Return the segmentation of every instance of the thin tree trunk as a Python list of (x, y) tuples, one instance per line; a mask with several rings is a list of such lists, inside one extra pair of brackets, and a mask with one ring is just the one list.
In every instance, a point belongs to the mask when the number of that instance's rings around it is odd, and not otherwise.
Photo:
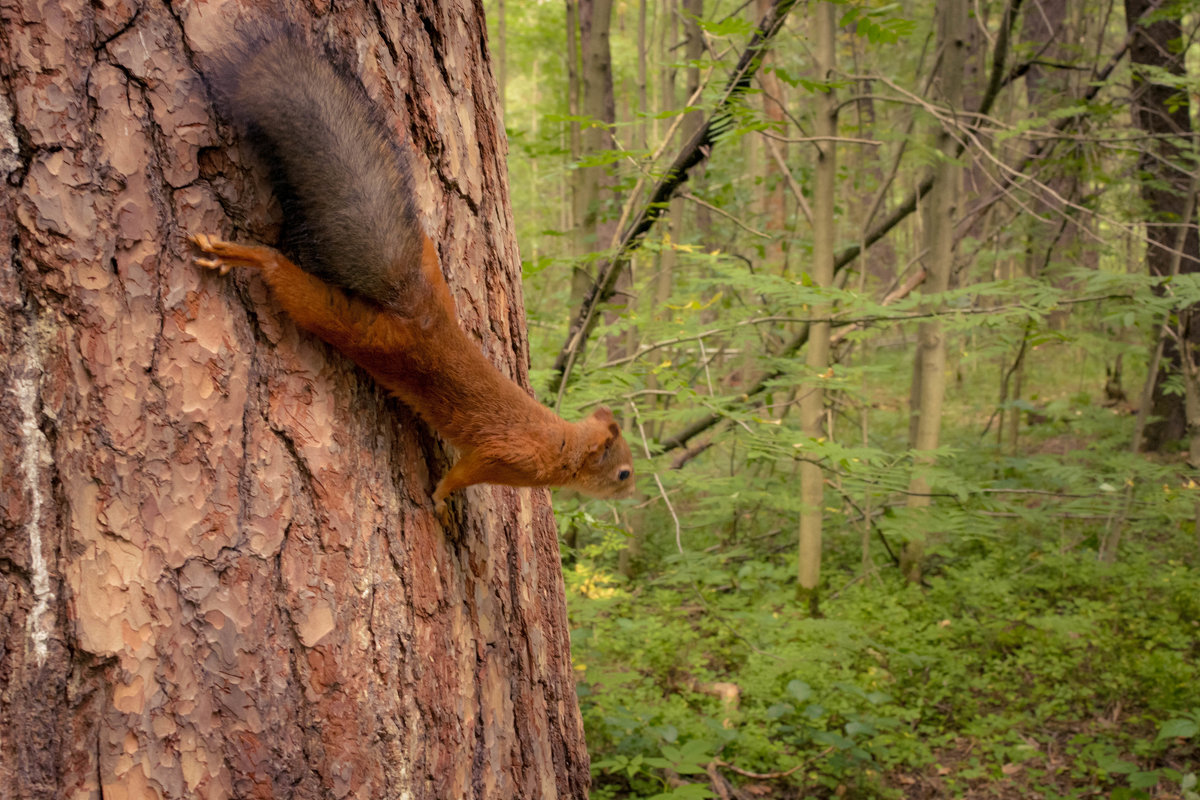
[[(531, 95), (529, 107), (530, 127), (530, 137), (532, 141), (537, 142), (539, 138), (539, 122), (540, 116), (538, 108), (540, 101), (540, 57), (535, 55), (532, 63), (531, 78)], [(541, 191), (539, 161), (536, 149), (529, 156), (531, 197), (539, 197)], [(540, 256), (540, 242), (542, 234), (530, 237), (531, 249), (529, 256), (531, 263), (537, 264)]]
[(638, 105), (640, 117), (637, 127), (638, 133), (637, 148), (645, 150), (649, 147), (648, 129), (649, 105), (647, 59), (648, 55), (647, 24), (647, 0), (639, 0), (638, 11), (637, 44), (637, 83)]
[[(661, 5), (655, 15), (656, 23), (659, 29), (658, 46), (659, 81), (660, 112), (674, 107), (675, 99), (674, 79), (675, 75), (671, 54), (678, 32), (678, 17), (675, 11), (677, 0), (661, 0)], [(653, 121), (652, 132), (653, 139), (656, 143), (661, 141), (662, 131), (666, 129), (662, 118), (658, 114)]]
[[(682, 0), (682, 19), (685, 38), (684, 55), (687, 62), (685, 96), (689, 101), (697, 95), (701, 80), (700, 62), (704, 59), (706, 49), (703, 31), (700, 22), (703, 16), (703, 0)], [(693, 209), (691, 227), (694, 239), (702, 243), (710, 239), (712, 226), (711, 212), (706, 207), (697, 205)], [(704, 112), (698, 109), (689, 112), (680, 128), (680, 139), (685, 142), (700, 129), (704, 122)], [(702, 180), (708, 165), (703, 161), (689, 169), (689, 179), (697, 191), (702, 190)]]
[[(581, 56), (580, 93), (581, 112), (590, 122), (581, 134), (581, 153), (587, 157), (616, 148), (610, 129), (616, 119), (610, 37), (613, 0), (578, 0)], [(606, 220), (602, 206), (611, 200), (606, 195), (609, 191), (608, 168), (603, 165), (578, 168), (580, 190), (578, 200), (577, 221), (582, 231), (584, 251), (608, 248), (615, 222)]]
[[(676, 109), (678, 101), (676, 96), (675, 73), (671, 51), (678, 33), (678, 17), (674, 9), (675, 0), (664, 0), (660, 14), (663, 20), (659, 54), (660, 58), (660, 114)], [(655, 281), (654, 300), (656, 308), (663, 312), (670, 295), (673, 275), (678, 256), (672, 245), (678, 241), (682, 229), (684, 207), (682, 198), (675, 197), (670, 200), (667, 222), (668, 245), (660, 251), (658, 269)], [(659, 134), (656, 121), (656, 141)], [(686, 137), (680, 136), (681, 140), (686, 141)]]
[[(784, 242), (788, 211), (786, 188), (780, 165), (774, 158), (767, 158), (765, 164), (765, 169), (760, 189), (760, 199), (765, 229), (772, 237), (764, 249), (764, 267), (774, 274), (787, 275)], [(757, 76), (763, 91), (762, 100), (764, 118), (769, 125), (764, 135), (787, 136), (786, 99), (784, 85), (775, 72), (770, 69), (762, 69)], [(787, 163), (788, 145), (786, 141), (776, 143), (783, 162)], [(772, 0), (758, 0), (757, 6), (760, 17), (766, 13)], [(772, 51), (764, 54), (763, 67), (774, 66), (776, 57)]]
[[(660, 251), (651, 297), (653, 304), (648, 313), (659, 318), (670, 313), (669, 304), (677, 261), (676, 245), (684, 235), (686, 206), (683, 198), (677, 196), (670, 199), (667, 232), (667, 246)], [(690, 63), (687, 69), (686, 96), (690, 98), (699, 86), (700, 70), (696, 63), (703, 55), (703, 41), (698, 19), (702, 12), (703, 0), (683, 0), (683, 27), (686, 34), (685, 57)], [(645, 513), (634, 512), (631, 536), (626, 547), (618, 556), (618, 567), (623, 576), (632, 578), (644, 547), (650, 516), (648, 508)], [(661, 98), (662, 111), (675, 110), (677, 106), (674, 69), (668, 67), (664, 72)], [(678, 136), (686, 142), (703, 123), (703, 113), (698, 110), (689, 113), (681, 125)], [(624, 353), (619, 354), (610, 346), (608, 353), (610, 360), (636, 349), (636, 339), (627, 341)], [(678, 14), (670, 13), (671, 24), (664, 27), (672, 39), (678, 33)], [(618, 290), (631, 282), (632, 262), (618, 283)], [(662, 53), (664, 66), (670, 64), (668, 39), (664, 36)], [(647, 389), (652, 391), (658, 388), (657, 375), (647, 375)], [(665, 404), (670, 401), (660, 397), (654, 402)], [(651, 435), (656, 437), (659, 431), (652, 427)]]
[[(656, 258), (657, 268), (645, 308), (650, 315), (662, 313), (669, 299), (676, 254), (670, 243), (674, 241), (681, 223), (676, 217), (676, 203), (682, 213), (682, 201), (677, 198), (672, 201), (666, 233), (669, 241)], [(665, 0), (663, 7), (656, 10), (656, 20), (662, 21), (658, 43), (658, 62), (661, 66), (659, 82), (659, 112), (675, 108), (674, 70), (670, 66), (670, 39), (676, 29), (675, 16), (670, 10), (671, 0)], [(630, 535), (624, 547), (618, 555), (618, 571), (627, 579), (634, 578), (642, 555), (650, 509), (633, 512), (630, 519)], [(646, 35), (645, 26), (646, 0), (640, 0), (638, 37), (639, 41), (638, 69), (639, 99), (644, 115), (639, 127), (643, 148), (649, 147), (647, 122), (648, 103)], [(657, 375), (651, 373), (646, 376), (646, 388), (652, 392), (658, 389)], [(653, 134), (657, 143), (659, 114), (654, 114)], [(649, 424), (650, 438), (654, 438), (658, 435), (654, 424)], [(656, 404), (667, 401), (656, 397), (650, 401)], [(637, 345), (631, 342), (630, 351)]]
[[(814, 178), (813, 213), (813, 247), (811, 273), (814, 286), (824, 288), (833, 286), (834, 250), (836, 241), (835, 192), (837, 175), (836, 146), (832, 140), (837, 134), (837, 101), (833, 86), (816, 94), (814, 118), (817, 158)], [(807, 603), (812, 614), (817, 615), (821, 555), (824, 476), (821, 468), (814, 460), (801, 460), (799, 474), (802, 507), (799, 524), (798, 571), (800, 599)], [(829, 322), (812, 322), (810, 328), (806, 362), (809, 376), (801, 388), (800, 405), (801, 428), (806, 439), (814, 442), (821, 437), (821, 424), (824, 413), (824, 395), (823, 382), (829, 365), (830, 327)], [(836, 8), (830, 1), (817, 4), (814, 20), (815, 64), (818, 82), (824, 83), (833, 79), (836, 66)], [(828, 317), (828, 306), (813, 308), (814, 318)]]
[[(669, 228), (670, 246), (664, 250), (655, 284), (655, 303), (659, 313), (667, 313), (666, 304), (669, 300), (673, 283), (673, 276), (677, 260), (674, 248), (683, 238), (686, 206), (683, 198), (677, 196), (672, 198), (669, 207)], [(702, 0), (682, 0), (683, 24), (686, 40), (684, 56), (689, 63), (686, 73), (685, 97), (691, 98), (700, 87), (700, 70), (698, 64), (704, 53), (703, 35), (698, 21), (702, 8)], [(687, 113), (677, 134), (680, 141), (688, 141), (703, 123), (703, 111), (695, 110)], [(673, 73), (670, 81), (664, 81), (663, 111), (674, 110), (679, 101), (675, 94), (675, 83)]]
[[(1200, 363), (1195, 348), (1186, 348), (1184, 352), (1183, 362), (1185, 383), (1185, 407), (1187, 415), (1188, 457), (1188, 464), (1193, 472), (1200, 470)], [(1189, 310), (1182, 315), (1178, 327), (1180, 331), (1187, 330), (1190, 323), (1194, 325), (1195, 321), (1188, 318), (1196, 312)], [(1200, 524), (1200, 500), (1195, 505), (1196, 511), (1195, 524)], [(1200, 543), (1200, 530), (1196, 533), (1198, 545)]]
[[(1021, 39), (1043, 60), (1050, 63), (1068, 63), (1072, 56), (1072, 43), (1081, 40), (1073, 23), (1067, 22), (1067, 0), (1040, 0), (1026, 9), (1021, 21)], [(1016, 455), (1019, 443), (1022, 415), (1017, 403), (1022, 399), (1026, 356), (1031, 329), (1028, 324), (1023, 331), (1012, 366), (1003, 377), (1001, 404), (997, 426), (997, 443), (1002, 448), (1007, 446), (1008, 452)], [(1057, 106), (1068, 91), (1073, 71), (1047, 69), (1035, 60), (1025, 71), (1025, 93), (1029, 108), (1045, 113)], [(1051, 176), (1045, 179), (1056, 195), (1075, 201), (1078, 195), (1079, 182), (1073, 174)], [(1031, 278), (1038, 278), (1041, 270), (1034, 252), (1039, 240), (1030, 233), (1027, 237), (1024, 259), (1024, 275)], [(1058, 238), (1055, 247), (1062, 252), (1071, 252), (1076, 238), (1075, 225), (1068, 225)], [(1020, 273), (1016, 259), (1008, 260), (1012, 280)], [(1030, 158), (1036, 157), (1036, 144), (1030, 143)]]
[[(228, 15), (196, 3), (127, 4), (59, 0), (0, 4), (0, 329), (0, 531), (0, 590), (6, 623), (0, 629), (0, 797), (331, 798), (585, 798), (589, 776), (570, 658), (558, 550), (546, 492), (487, 487), (467, 490), (464, 516), (446, 529), (433, 514), (429, 492), (449, 462), (431, 431), (338, 353), (292, 325), (254, 274), (224, 279), (194, 266), (183, 235), (207, 232), (272, 242), (277, 228), (263, 174), (227, 124), (217, 125), (200, 74), (232, 39)], [(295, 5), (289, 17), (344, 56), (395, 128), (411, 138), (415, 192), (467, 327), (500, 367), (526, 384), (527, 343), (496, 90), (479, 6), (459, 0), (398, 4), (382, 28), (374, 7), (348, 0), (314, 21)], [(248, 22), (264, 7), (231, 2)]]
[[(1132, 107), (1135, 124), (1150, 136), (1140, 164), (1144, 177), (1138, 182), (1148, 211), (1146, 262), (1151, 275), (1165, 276), (1169, 273), (1179, 220), (1179, 212), (1191, 182), (1193, 145), (1188, 93), (1172, 83), (1154, 81), (1155, 70), (1182, 78), (1186, 74), (1184, 55), (1177, 46), (1183, 35), (1179, 17), (1164, 17), (1159, 0), (1125, 0), (1127, 26), (1134, 35), (1130, 51), (1133, 73)], [(1177, 393), (1166, 393), (1162, 388), (1171, 375), (1181, 373), (1182, 365), (1178, 342), (1167, 340), (1154, 382), (1151, 413), (1159, 419), (1145, 426), (1145, 447), (1154, 451), (1185, 438), (1187, 430), (1185, 398)], [(1200, 270), (1200, 237), (1192, 226), (1183, 240), (1183, 258), (1178, 270), (1184, 274)], [(1184, 331), (1184, 341), (1193, 346), (1200, 344), (1200, 325)], [(1139, 18), (1150, 11), (1155, 15), (1153, 24), (1139, 24)]]
[[(915, 508), (928, 506), (930, 486), (924, 468), (934, 460), (930, 453), (938, 447), (945, 386), (946, 350), (943, 328), (938, 320), (932, 319), (919, 324), (915, 376), (919, 379), (913, 393), (917, 401), (915, 435), (912, 444), (915, 461), (909, 487), (908, 507)], [(939, 128), (936, 134), (936, 146), (944, 154), (935, 171), (935, 179), (924, 210), (924, 228), (928, 254), (925, 263), (928, 293), (937, 295), (948, 290), (954, 255), (954, 224), (958, 215), (960, 166), (953, 162), (958, 144), (949, 131)], [(966, 0), (948, 0), (938, 6), (939, 71), (937, 99), (951, 110), (961, 109), (965, 61), (968, 6)], [(925, 534), (919, 534), (907, 542), (901, 558), (901, 570), (912, 582), (920, 581), (925, 545)]]
[[(1032, 324), (1026, 324), (1022, 331), (1022, 335), (1009, 376), (1002, 389), (1003, 393), (1001, 416), (998, 422), (998, 442), (1002, 450), (1007, 443), (1007, 451), (1015, 457), (1018, 448), (1022, 416), (1019, 406), (1022, 396), (1027, 347), (1032, 329)], [(1024, 256), (1026, 277), (1035, 277), (1037, 271), (1029, 241)], [(1014, 282), (1020, 277), (1016, 259), (1008, 259), (1010, 277)], [(1003, 405), (1009, 405), (1007, 419), (1005, 419)]]
[[(581, 143), (584, 156), (588, 157), (616, 149), (613, 131), (616, 121), (614, 82), (610, 42), (613, 0), (580, 0), (579, 7), (581, 53), (582, 57), (581, 83), (582, 91), (581, 99), (582, 111), (589, 123), (582, 133)], [(607, 166), (589, 166), (576, 169), (579, 182), (579, 226), (577, 233), (582, 248), (577, 255), (603, 250), (610, 246), (617, 223), (608, 212), (609, 205), (619, 205), (619, 196), (613, 183), (611, 169)], [(613, 289), (619, 306), (629, 298), (632, 279), (630, 270), (619, 277)], [(627, 341), (619, 336), (610, 336), (604, 340), (609, 359), (620, 358), (625, 354)], [(572, 304), (580, 297), (575, 290), (587, 288), (581, 280), (584, 269), (577, 266), (573, 283)], [(616, 317), (609, 311), (605, 317), (611, 322)], [(585, 272), (591, 280), (591, 271), (589, 267)]]
[[(580, 74), (578, 4), (578, 0), (565, 0), (566, 31), (567, 49), (566, 55), (568, 94), (568, 112), (571, 119), (569, 123), (569, 160), (572, 165), (578, 162), (581, 156), (580, 95)], [(576, 242), (574, 253), (582, 252), (583, 244), (577, 229), (579, 218), (578, 177), (575, 170), (565, 170), (570, 196), (569, 217), (566, 229), (576, 231)]]
[[(665, 243), (656, 256), (656, 268), (650, 297), (652, 304), (646, 312), (660, 318), (672, 312), (668, 309), (678, 257), (675, 246), (682, 235), (684, 224), (684, 199), (674, 196), (670, 201), (665, 228)], [(678, 32), (678, 16), (672, 8), (673, 0), (665, 0), (656, 17), (662, 20), (659, 43), (659, 113), (655, 115), (655, 147), (658, 146), (658, 118), (664, 113), (677, 110), (676, 84), (671, 49)], [(652, 372), (646, 378), (647, 389), (653, 391), (659, 388), (657, 375)], [(651, 426), (651, 436), (656, 439), (661, 433), (662, 422)], [(632, 544), (639, 548), (644, 534), (635, 530)], [(669, 403), (671, 399), (659, 397), (653, 402), (661, 407)], [(679, 138), (685, 140), (690, 133), (690, 129)], [(689, 122), (685, 119), (680, 127), (687, 127)], [(671, 358), (671, 353), (664, 353), (664, 357)]]

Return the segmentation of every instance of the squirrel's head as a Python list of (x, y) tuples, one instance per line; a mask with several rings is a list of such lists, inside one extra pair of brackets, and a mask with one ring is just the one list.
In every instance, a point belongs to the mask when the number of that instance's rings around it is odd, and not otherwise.
[(587, 496), (599, 498), (621, 498), (633, 495), (635, 484), (631, 451), (611, 411), (603, 406), (579, 423), (584, 432), (584, 451), (582, 461), (569, 487)]

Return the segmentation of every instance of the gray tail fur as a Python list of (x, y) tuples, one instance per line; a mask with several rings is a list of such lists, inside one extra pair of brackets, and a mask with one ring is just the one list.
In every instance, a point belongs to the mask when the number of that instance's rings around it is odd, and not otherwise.
[(413, 200), (408, 161), (380, 112), (355, 77), (332, 63), (292, 31), (263, 33), (230, 52), (211, 78), (220, 104), (271, 169), (273, 183), (284, 213), (284, 246), (306, 270), (386, 306), (403, 305), (410, 283), (417, 280), (424, 235)]

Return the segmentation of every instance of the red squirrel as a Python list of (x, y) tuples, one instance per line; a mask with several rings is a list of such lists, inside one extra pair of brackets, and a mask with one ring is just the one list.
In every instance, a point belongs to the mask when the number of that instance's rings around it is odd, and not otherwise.
[(284, 212), (285, 242), (302, 267), (271, 247), (230, 243), (200, 233), (189, 238), (205, 254), (194, 261), (223, 275), (238, 267), (257, 269), (294, 321), (347, 355), (411, 408), (459, 451), (460, 458), (437, 485), (432, 498), (442, 514), (448, 494), (479, 482), (517, 486), (564, 486), (598, 498), (626, 497), (635, 490), (631, 452), (611, 411), (603, 406), (580, 422), (566, 422), (492, 365), (459, 326), (454, 301), (441, 272), (436, 245), (425, 235), (413, 204), (408, 159), (360, 83), (291, 34), (249, 44), (226, 62), (213, 79), (218, 101), (271, 168), (273, 183)]

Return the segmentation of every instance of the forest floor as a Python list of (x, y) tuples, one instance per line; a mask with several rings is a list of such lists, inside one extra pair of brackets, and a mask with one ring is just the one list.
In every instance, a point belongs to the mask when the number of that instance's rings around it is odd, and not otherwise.
[[(1113, 788), (1098, 781), (1093, 773), (1081, 768), (1070, 742), (1082, 739), (1103, 740), (1125, 725), (1119, 708), (1106, 717), (1062, 725), (1043, 731), (1043, 741), (1024, 736), (1030, 756), (1023, 762), (1010, 762), (1000, 768), (1001, 775), (979, 775), (979, 753), (983, 745), (976, 739), (960, 738), (953, 745), (936, 751), (934, 764), (917, 773), (898, 771), (884, 777), (884, 785), (913, 800), (940, 800), (952, 798), (967, 800), (1025, 800), (1029, 798), (1073, 798), (1112, 797)], [(1167, 769), (1183, 774), (1194, 771), (1200, 762), (1200, 749), (1181, 741), (1151, 763), (1134, 764), (1135, 759), (1128, 755), (1127, 767), (1143, 771)], [(1145, 787), (1149, 797), (1165, 800), (1184, 800), (1176, 785)], [(1154, 738), (1153, 726), (1142, 724), (1141, 738)]]
[[(866, 537), (851, 512), (834, 507), (822, 557), (822, 617), (796, 602), (792, 473), (760, 469), (750, 487), (742, 477), (712, 474), (676, 490), (676, 510), (689, 521), (683, 534), (643, 537), (639, 572), (623, 576), (619, 557), (629, 537), (599, 526), (577, 546), (566, 574), (581, 703), (593, 767), (595, 800), (725, 798), (889, 798), (1200, 800), (1200, 565), (1196, 523), (1200, 489), (1181, 452), (1149, 458), (1131, 453), (1132, 417), (1095, 404), (1082, 394), (1041, 400), (1048, 421), (1024, 428), (1018, 453), (979, 440), (982, 417), (960, 418), (938, 472), (939, 502), (919, 514), (892, 500)], [(874, 473), (838, 476), (839, 497), (868, 497), (891, 484), (894, 459), (848, 447), (838, 463)], [(919, 587), (902, 579), (892, 554), (917, 536), (932, 543)], [(717, 754), (732, 767), (724, 793), (702, 778)], [(881, 415), (872, 421), (884, 442), (903, 440), (906, 421), (898, 416), (887, 428)], [(733, 715), (705, 685), (737, 686), (739, 702)], [(672, 520), (648, 518), (646, 530), (672, 532)]]

